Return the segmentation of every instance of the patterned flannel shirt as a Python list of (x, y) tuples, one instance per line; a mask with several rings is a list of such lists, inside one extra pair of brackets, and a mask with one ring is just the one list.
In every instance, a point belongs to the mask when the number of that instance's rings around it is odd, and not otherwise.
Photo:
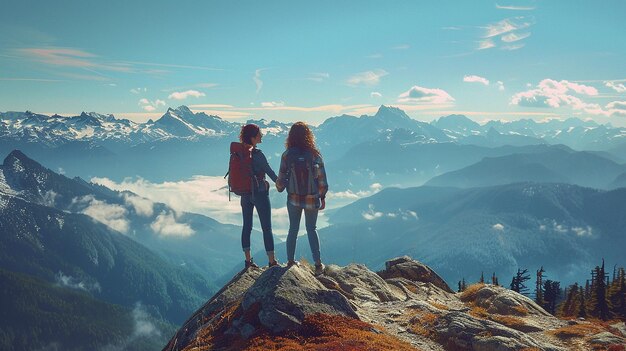
[[(308, 195), (288, 194), (288, 201), (291, 205), (305, 209), (318, 209), (321, 205), (320, 199), (324, 199), (328, 190), (328, 185), (323, 161), (320, 155), (313, 160), (314, 164), (318, 165), (316, 178), (318, 189), (318, 194), (314, 195)], [(280, 193), (287, 187), (288, 171), (287, 157), (289, 149), (282, 154), (280, 167), (278, 177), (276, 184), (277, 189)]]

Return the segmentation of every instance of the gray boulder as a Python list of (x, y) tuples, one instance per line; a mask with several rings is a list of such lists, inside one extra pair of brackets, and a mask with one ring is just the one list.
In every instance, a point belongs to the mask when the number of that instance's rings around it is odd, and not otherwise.
[(417, 261), (412, 259), (408, 256), (403, 256), (387, 261), (385, 265), (385, 270), (377, 273), (384, 279), (397, 278), (405, 278), (412, 281), (430, 283), (449, 293), (454, 293), (443, 279), (429, 267)]
[(278, 333), (288, 330), (294, 330), (300, 327), (305, 316), (319, 313), (344, 316), (357, 319), (358, 317), (348, 300), (338, 291), (328, 289), (313, 276), (308, 269), (293, 266), (289, 268), (276, 266), (265, 271), (248, 290), (245, 294), (241, 305), (244, 315), (256, 314), (261, 325), (272, 333)]
[(389, 285), (377, 274), (369, 270), (366, 266), (358, 264), (351, 264), (345, 267), (334, 269), (327, 269), (326, 275), (334, 280), (342, 290), (353, 296), (355, 299), (367, 301), (380, 302), (398, 301), (404, 299), (405, 295), (396, 288)]
[(500, 286), (489, 285), (485, 284), (481, 289), (476, 292), (474, 303), (478, 306), (486, 309), (490, 313), (495, 313), (505, 315), (516, 315), (521, 316), (528, 315), (537, 315), (549, 317), (554, 317), (533, 301), (525, 296)]
[(607, 346), (613, 344), (626, 345), (626, 339), (615, 335), (609, 332), (602, 332), (589, 337), (589, 341), (591, 344)]

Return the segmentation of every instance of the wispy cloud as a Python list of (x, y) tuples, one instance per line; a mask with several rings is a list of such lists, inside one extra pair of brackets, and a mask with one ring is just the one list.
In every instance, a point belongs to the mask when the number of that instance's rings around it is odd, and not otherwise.
[(608, 81), (604, 82), (606, 87), (610, 88), (614, 90), (619, 93), (622, 93), (626, 92), (626, 87), (624, 84), (615, 82), (616, 81)]
[(371, 92), (370, 95), (370, 97), (375, 98), (381, 98), (382, 96), (382, 94), (378, 92)]
[(330, 74), (328, 73), (323, 72), (320, 72), (316, 73), (311, 73), (309, 77), (306, 79), (317, 82), (322, 82), (326, 80), (330, 77)]
[(534, 6), (518, 6), (504, 5), (500, 5), (496, 3), (496, 5), (495, 5), (497, 9), (509, 10), (520, 11), (529, 11), (534, 10), (537, 8)]
[(256, 93), (258, 94), (261, 90), (263, 86), (264, 83), (263, 82), (261, 79), (261, 72), (266, 69), (258, 69), (255, 71), (255, 75), (252, 78), (256, 85)]
[(410, 45), (406, 44), (401, 44), (403, 45), (399, 45), (392, 48), (392, 49), (397, 50), (405, 50), (410, 48)]
[(509, 43), (514, 42), (527, 38), (532, 34), (530, 33), (523, 33), (519, 34), (515, 33), (510, 33), (505, 35), (501, 36), (501, 41)]
[(476, 83), (480, 83), (488, 86), (489, 84), (489, 80), (483, 77), (482, 77), (475, 75), (465, 75), (463, 79), (464, 82)]
[(373, 86), (377, 85), (380, 81), (380, 79), (389, 73), (382, 69), (377, 69), (375, 70), (367, 71), (358, 73), (348, 78), (347, 84), (351, 86)]
[(133, 71), (130, 65), (119, 63), (108, 63), (98, 62), (98, 56), (94, 54), (78, 49), (73, 48), (53, 47), (46, 47), (44, 48), (27, 48), (15, 49), (15, 51), (25, 57), (48, 65), (81, 68), (88, 68), (112, 71), (127, 72)]
[(1, 78), (0, 76), (0, 81), (25, 81), (44, 82), (62, 82), (63, 80), (52, 79), (34, 78)]
[(205, 94), (196, 90), (186, 90), (188, 91), (176, 92), (173, 93), (168, 96), (169, 99), (178, 100), (182, 100), (186, 99), (190, 97), (194, 97), (196, 98), (205, 96)]
[(399, 95), (397, 101), (401, 103), (414, 103), (437, 104), (447, 104), (451, 103), (456, 100), (444, 90), (436, 88), (428, 88), (417, 86), (413, 86), (407, 91)]
[(517, 30), (524, 29), (529, 27), (533, 24), (525, 17), (522, 16), (518, 17), (505, 19), (495, 23), (490, 24), (485, 27), (485, 32), (484, 37), (489, 38), (497, 36)]
[(147, 92), (147, 88), (143, 87), (145, 88), (134, 88), (130, 89), (130, 92), (134, 94), (140, 94), (144, 92)]
[(503, 91), (505, 90), (504, 83), (501, 81), (497, 81), (496, 83), (499, 91)]
[(276, 102), (272, 101), (270, 102), (262, 102), (261, 105), (263, 107), (281, 107), (285, 106), (285, 103), (282, 101)]
[(480, 40), (477, 48), (478, 50), (482, 50), (492, 48), (496, 46), (492, 39), (490, 39)]

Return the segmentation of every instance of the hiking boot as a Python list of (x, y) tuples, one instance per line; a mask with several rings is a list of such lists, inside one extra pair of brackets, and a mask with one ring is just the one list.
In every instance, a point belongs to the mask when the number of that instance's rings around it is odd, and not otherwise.
[(315, 270), (314, 275), (316, 276), (320, 275), (324, 273), (325, 265), (322, 263), (320, 263), (315, 265)]
[(287, 264), (287, 266), (288, 268), (292, 266), (294, 266), (294, 265), (299, 267), (300, 265), (301, 264), (297, 261), (293, 260), (289, 260)]
[(251, 258), (250, 261), (245, 260), (245, 267), (246, 269), (251, 267), (254, 268), (259, 268), (258, 265), (255, 264), (253, 260), (253, 258)]
[(273, 261), (268, 263), (268, 268), (275, 267), (273, 266), (278, 266), (279, 264), (277, 260), (275, 260)]

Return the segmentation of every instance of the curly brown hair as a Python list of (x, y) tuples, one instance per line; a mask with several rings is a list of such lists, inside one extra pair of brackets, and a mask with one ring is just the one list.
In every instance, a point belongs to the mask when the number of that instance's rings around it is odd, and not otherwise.
[(315, 138), (312, 132), (308, 126), (305, 122), (296, 122), (291, 126), (285, 145), (287, 149), (293, 147), (297, 147), (303, 149), (309, 150), (313, 153), (315, 157), (320, 157), (320, 152), (317, 147), (315, 142)]
[(245, 143), (250, 145), (252, 144), (251, 139), (255, 137), (259, 134), (260, 130), (259, 126), (255, 124), (249, 124), (242, 126), (239, 137), (240, 141), (240, 142)]

